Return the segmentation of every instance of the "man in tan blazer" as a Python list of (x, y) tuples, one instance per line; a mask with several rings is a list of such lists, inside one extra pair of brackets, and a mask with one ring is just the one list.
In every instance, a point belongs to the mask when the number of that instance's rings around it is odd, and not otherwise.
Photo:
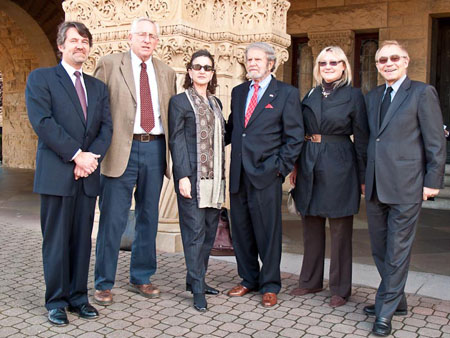
[(95, 282), (95, 291), (94, 299), (101, 305), (111, 304), (113, 300), (111, 290), (114, 284), (121, 238), (126, 227), (134, 186), (135, 188), (136, 234), (133, 242), (130, 266), (130, 289), (146, 297), (159, 297), (159, 289), (151, 283), (150, 279), (156, 270), (156, 247), (155, 242), (158, 223), (158, 206), (164, 173), (169, 178), (168, 122), (167, 118), (168, 104), (170, 97), (175, 94), (176, 82), (176, 73), (169, 67), (152, 56), (158, 42), (158, 25), (147, 18), (138, 18), (132, 24), (129, 36), (130, 52), (111, 54), (100, 58), (94, 73), (97, 78), (105, 82), (109, 90), (111, 111), (113, 122), (113, 135), (111, 145), (102, 163), (101, 172), (101, 190), (99, 204), (101, 211), (96, 249)]

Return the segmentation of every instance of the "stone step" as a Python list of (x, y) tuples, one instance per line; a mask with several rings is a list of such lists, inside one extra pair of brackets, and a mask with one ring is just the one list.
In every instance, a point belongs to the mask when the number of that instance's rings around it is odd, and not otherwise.
[(448, 199), (436, 198), (435, 201), (424, 201), (422, 205), (422, 208), (431, 209), (450, 210), (450, 199)]

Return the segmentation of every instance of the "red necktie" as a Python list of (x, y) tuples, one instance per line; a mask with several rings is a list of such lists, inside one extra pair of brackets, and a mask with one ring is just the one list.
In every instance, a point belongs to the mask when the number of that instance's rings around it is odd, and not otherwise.
[(146, 69), (147, 67), (146, 63), (141, 63), (140, 84), (140, 93), (141, 115), (141, 126), (147, 134), (153, 129), (155, 124), (154, 120), (154, 116), (151, 95), (148, 77)]
[(252, 96), (245, 115), (244, 126), (246, 127), (248, 123), (257, 104), (257, 98), (258, 94), (259, 86), (256, 82), (253, 86), (254, 88), (254, 92)]
[(80, 78), (81, 74), (79, 71), (75, 71), (74, 74), (76, 76), (75, 87), (77, 93), (83, 112), (85, 120), (86, 120), (87, 116), (87, 109), (86, 98), (84, 90)]

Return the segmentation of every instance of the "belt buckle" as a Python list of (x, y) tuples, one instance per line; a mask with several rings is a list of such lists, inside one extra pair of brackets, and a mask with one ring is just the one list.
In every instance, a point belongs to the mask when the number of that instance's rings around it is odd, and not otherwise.
[(150, 134), (141, 134), (141, 142), (150, 142)]

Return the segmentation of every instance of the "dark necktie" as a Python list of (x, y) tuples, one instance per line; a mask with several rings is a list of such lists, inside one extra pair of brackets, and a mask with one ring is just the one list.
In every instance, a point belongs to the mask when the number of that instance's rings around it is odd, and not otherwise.
[(140, 84), (140, 93), (141, 115), (141, 126), (147, 134), (153, 129), (155, 124), (154, 119), (154, 114), (153, 109), (150, 89), (147, 71), (146, 70), (147, 66), (145, 63), (141, 63)]
[(246, 127), (248, 123), (257, 104), (257, 98), (258, 94), (259, 86), (256, 82), (253, 86), (254, 88), (254, 92), (249, 103), (245, 117), (244, 126)]
[(75, 71), (74, 74), (76, 76), (75, 87), (77, 93), (83, 112), (85, 120), (86, 120), (87, 116), (87, 106), (85, 92), (82, 85), (81, 80), (80, 78), (81, 74), (79, 71)]
[(387, 89), (381, 105), (380, 114), (380, 127), (382, 123), (388, 110), (391, 103), (391, 92), (393, 91), (392, 87), (389, 86)]

